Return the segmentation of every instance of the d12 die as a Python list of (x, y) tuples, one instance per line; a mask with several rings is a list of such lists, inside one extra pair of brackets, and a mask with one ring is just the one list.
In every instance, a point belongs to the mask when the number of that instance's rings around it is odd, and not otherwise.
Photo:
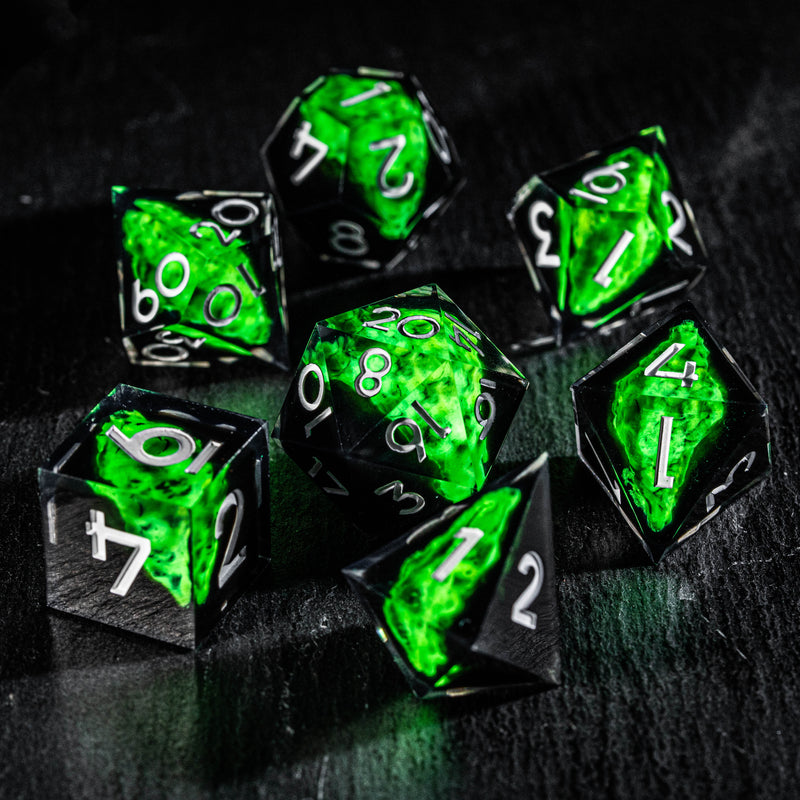
[(765, 477), (771, 467), (767, 406), (726, 350), (719, 344), (691, 304), (685, 303), (649, 332), (641, 334), (572, 386), (579, 455), (604, 488), (655, 561), (692, 534), (747, 489)]
[(292, 102), (261, 150), (268, 178), (284, 212), (306, 242), (321, 258), (373, 268), (396, 263), (416, 242), (423, 222), (444, 209), (463, 181), (460, 164), (450, 137), (435, 115), (417, 79), (411, 74), (363, 68), (355, 70), (332, 70), (315, 80)]
[(703, 274), (706, 255), (689, 204), (683, 197), (676, 172), (670, 162), (662, 129), (656, 126), (582, 157), (577, 162), (533, 176), (518, 192), (508, 216), (517, 235), (534, 287), (549, 310), (556, 344), (601, 327), (692, 285)]
[(360, 528), (373, 531), (379, 518), (386, 538), (448, 503), (461, 500), (482, 487), (529, 382), (441, 289), (432, 284), (317, 322), (285, 400), (273, 435), (302, 469), (312, 476), (330, 497), (342, 502)]
[(248, 582), (266, 565), (268, 549), (268, 437), (262, 421), (242, 415), (121, 385), (99, 403), (38, 472), (45, 527), (47, 602), (50, 607), (182, 646), (195, 646)]
[(443, 513), (343, 571), (376, 620), (379, 635), (419, 696), (464, 694), (490, 688), (556, 685), (560, 679), (560, 661), (547, 458), (545, 454), (535, 462), (487, 488), (465, 502), (448, 508)]
[(131, 362), (149, 365), (207, 366), (211, 363), (255, 358), (288, 370), (288, 353), (282, 259), (273, 201), (265, 193), (187, 192), (113, 187), (113, 195), (123, 340)]

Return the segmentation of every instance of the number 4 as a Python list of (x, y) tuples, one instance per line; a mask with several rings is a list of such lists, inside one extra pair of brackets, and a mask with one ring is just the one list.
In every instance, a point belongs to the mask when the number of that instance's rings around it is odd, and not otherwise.
[(111, 588), (111, 593), (124, 597), (130, 589), (133, 582), (150, 554), (151, 544), (149, 540), (142, 536), (111, 528), (105, 524), (105, 517), (103, 512), (90, 509), (90, 521), (85, 524), (86, 533), (92, 537), (92, 557), (102, 561), (107, 561), (106, 541), (133, 548), (133, 552), (120, 572)]

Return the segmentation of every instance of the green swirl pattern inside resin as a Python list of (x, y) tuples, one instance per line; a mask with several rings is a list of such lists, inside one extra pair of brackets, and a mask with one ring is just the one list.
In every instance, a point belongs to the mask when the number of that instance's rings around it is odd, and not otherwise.
[[(148, 466), (132, 458), (105, 434), (113, 424), (129, 438), (138, 432), (156, 427), (176, 427), (160, 422), (153, 422), (136, 410), (121, 410), (113, 413), (97, 432), (94, 440), (96, 449), (95, 462), (98, 480), (91, 483), (93, 491), (115, 503), (123, 522), (124, 530), (147, 538), (151, 543), (151, 550), (143, 568), (147, 575), (168, 590), (179, 606), (188, 606), (191, 601), (201, 604), (207, 599), (218, 546), (215, 536), (216, 515), (229, 489), (224, 475), (228, 467), (218, 471), (210, 461), (203, 465), (196, 474), (185, 474), (188, 461), (168, 466)], [(153, 437), (144, 446), (151, 456), (165, 455), (176, 451), (175, 441), (168, 437)], [(198, 453), (204, 443), (196, 441)]]
[(408, 94), (398, 81), (342, 74), (329, 77), (299, 104), (299, 114), (311, 127), (310, 134), (328, 147), (325, 159), (318, 168), (336, 182), (344, 172), (347, 184), (375, 216), (379, 232), (386, 239), (401, 239), (410, 234), (424, 194), (429, 153), (427, 135), (419, 101)]
[[(569, 201), (560, 200), (558, 212), (561, 223), (560, 247), (562, 267), (559, 271), (558, 304), (562, 311), (568, 307), (570, 312), (579, 316), (595, 313), (628, 289), (650, 268), (665, 248), (672, 248), (668, 233), (671, 217), (669, 210), (661, 201), (662, 192), (670, 188), (670, 177), (667, 167), (659, 154), (650, 155), (633, 146), (609, 155), (603, 163), (609, 166), (623, 161), (629, 166), (619, 170), (627, 183), (615, 193), (602, 195), (606, 203), (601, 204), (579, 195), (570, 195)], [(627, 245), (608, 273), (608, 286), (603, 285), (604, 276), (598, 274), (617, 244), (626, 241)], [(609, 187), (613, 185), (613, 177), (598, 177), (596, 183)], [(579, 182), (575, 188), (589, 191)]]
[[(396, 443), (410, 446), (407, 453), (391, 453), (385, 445), (381, 448), (394, 463), (405, 462), (403, 468), (439, 479), (435, 489), (451, 502), (460, 501), (483, 486), (490, 464), (488, 439), (480, 439), (481, 428), (474, 416), (473, 405), (481, 391), (480, 380), (484, 373), (479, 354), (464, 350), (463, 361), (452, 362), (452, 345), (445, 325), (441, 326), (435, 335), (418, 341), (393, 330), (374, 339), (342, 332), (328, 335), (305, 350), (303, 363), (325, 364), (336, 413), (348, 413), (349, 419), (363, 422), (363, 434), (381, 437), (390, 421), (408, 418), (419, 424), (426, 458), (420, 463), (416, 450), (411, 449), (412, 429), (404, 424), (394, 431)], [(375, 319), (362, 307), (327, 321), (339, 331), (368, 331), (362, 321)], [(391, 368), (378, 379), (364, 376), (364, 366), (381, 373), (387, 365), (386, 357), (374, 353), (362, 362), (363, 355), (374, 348), (384, 350), (391, 360)], [(438, 321), (443, 318), (437, 308), (416, 306), (402, 313), (401, 319), (409, 315), (425, 316)], [(445, 437), (439, 437), (414, 407), (415, 402), (439, 425), (451, 429)], [(431, 330), (430, 323), (418, 320), (403, 329), (415, 334)], [(371, 397), (361, 397), (356, 390), (359, 385), (371, 392), (379, 388)]]
[[(189, 232), (193, 225), (204, 220), (200, 217), (187, 214), (171, 204), (140, 198), (135, 201), (135, 207), (125, 212), (122, 220), (123, 246), (128, 253), (134, 278), (140, 280), (143, 288), (156, 290), (156, 270), (162, 258), (176, 251), (188, 259), (191, 271), (187, 285), (178, 296), (166, 298), (159, 294), (160, 307), (179, 311), (182, 323), (201, 327), (218, 336), (214, 346), (228, 348), (221, 335), (245, 346), (265, 345), (269, 340), (273, 324), (260, 298), (255, 297), (237, 269), (240, 264), (255, 278), (258, 274), (247, 251), (245, 240), (235, 239), (225, 246), (211, 228), (198, 228), (202, 238), (195, 240)], [(204, 306), (210, 293), (223, 284), (234, 284), (241, 297), (241, 307), (233, 320), (222, 326), (209, 327), (204, 315)], [(230, 291), (219, 291), (213, 298), (210, 307), (212, 318), (222, 320), (235, 312), (236, 299)], [(171, 288), (178, 286), (183, 277), (183, 268), (176, 262), (164, 268), (163, 283)], [(229, 349), (241, 354), (241, 349), (232, 343)]]
[[(446, 632), (465, 610), (470, 599), (483, 580), (502, 557), (504, 541), (512, 514), (521, 500), (521, 491), (513, 487), (504, 487), (485, 494), (455, 519), (446, 531), (433, 539), (423, 548), (406, 559), (395, 582), (384, 601), (383, 611), (387, 627), (413, 668), (420, 673), (431, 678), (438, 677), (438, 686), (461, 670), (460, 666), (451, 664), (447, 651)], [(443, 580), (433, 578), (434, 573), (457, 547), (463, 547), (464, 539), (456, 535), (465, 528), (479, 529), (483, 533)]]
[[(621, 447), (627, 467), (622, 470), (621, 477), (629, 498), (643, 513), (652, 531), (657, 533), (670, 524), (690, 475), (723, 427), (725, 416), (727, 391), (715, 369), (710, 364), (710, 351), (693, 320), (687, 320), (671, 328), (667, 336), (641, 359), (631, 371), (616, 383), (609, 415), (609, 428)], [(683, 372), (687, 361), (694, 361), (697, 378), (688, 387), (678, 378), (645, 375), (645, 370), (674, 343), (684, 344), (683, 348), (661, 367), (660, 371)], [(665, 472), (675, 480), (671, 488), (656, 487), (657, 460), (662, 417), (672, 417), (673, 421), (669, 444), (669, 456)]]

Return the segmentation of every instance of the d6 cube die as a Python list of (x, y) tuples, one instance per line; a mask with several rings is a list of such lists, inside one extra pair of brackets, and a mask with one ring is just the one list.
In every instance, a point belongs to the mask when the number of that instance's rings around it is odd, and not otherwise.
[(160, 189), (134, 189), (118, 186), (112, 189), (115, 226), (123, 340), (131, 362), (149, 365), (196, 366), (254, 358), (288, 370), (286, 307), (283, 283), (283, 264), (273, 200), (267, 194), (202, 191), (177, 192)]
[(547, 455), (490, 486), (463, 503), (453, 506), (343, 572), (376, 621), (378, 632), (418, 696), (457, 695), (489, 689), (531, 687), (540, 688), (560, 682), (560, 658)]
[(121, 384), (97, 405), (38, 472), (45, 529), (47, 600), (50, 607), (188, 648), (198, 643), (245, 586), (266, 564), (268, 553), (268, 440), (263, 421)]
[(771, 467), (767, 405), (691, 304), (685, 303), (649, 331), (638, 336), (572, 386), (579, 454), (655, 561), (686, 539), (746, 490), (765, 477)]
[(694, 284), (703, 274), (706, 255), (690, 206), (684, 198), (676, 172), (670, 161), (662, 128), (654, 127), (595, 151), (573, 163), (535, 175), (517, 193), (507, 217), (516, 233), (534, 288), (549, 311), (556, 345), (613, 323)]
[(268, 178), (283, 211), (304, 240), (321, 259), (373, 268), (394, 265), (416, 242), (424, 222), (443, 210), (462, 183), (460, 163), (451, 139), (435, 114), (415, 75), (360, 67), (355, 70), (332, 70), (316, 79), (292, 102), (261, 150)]
[(340, 501), (361, 529), (374, 531), (379, 518), (385, 539), (449, 503), (464, 499), (483, 485), (529, 382), (438, 286), (432, 284), (317, 322), (288, 392), (273, 434), (287, 453), (309, 474), (332, 499)]

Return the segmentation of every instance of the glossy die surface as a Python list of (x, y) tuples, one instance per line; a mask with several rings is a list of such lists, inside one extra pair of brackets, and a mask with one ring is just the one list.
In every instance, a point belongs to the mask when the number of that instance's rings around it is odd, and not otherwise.
[(559, 628), (554, 573), (548, 468), (546, 455), (539, 460), (491, 485), (465, 502), (448, 508), (433, 519), (343, 571), (350, 583), (376, 620), (378, 633), (417, 694), (424, 697), (462, 694), (504, 687), (539, 687), (558, 684), (560, 676)]
[(317, 322), (272, 432), (289, 456), (333, 499), (342, 503), (357, 525), (365, 531), (381, 530), (385, 538), (408, 528), (446, 504), (462, 500), (483, 485), (529, 382), (439, 287), (429, 285)]
[(253, 358), (288, 369), (283, 267), (273, 201), (266, 194), (199, 191), (178, 192), (156, 189), (139, 189), (117, 186), (112, 189), (123, 339), (130, 361), (147, 365), (196, 366)]
[(38, 472), (45, 531), (47, 602), (50, 607), (182, 646), (194, 646), (246, 585), (266, 564), (268, 551), (268, 437), (262, 421), (234, 413), (121, 385), (100, 402)]
[(641, 334), (572, 386), (579, 456), (593, 473), (655, 561), (692, 534), (747, 489), (765, 477), (771, 467), (767, 406), (727, 351), (718, 342), (691, 304), (685, 303), (650, 331)]
[(362, 68), (355, 70), (332, 70), (312, 82), (290, 105), (261, 151), (269, 180), (283, 211), (310, 248), (322, 259), (354, 264), (369, 268), (393, 265), (415, 244), (425, 222), (443, 210), (462, 183), (462, 174), (455, 148), (435, 114), (417, 79), (411, 74)]
[(653, 127), (587, 155), (573, 163), (534, 176), (518, 191), (508, 216), (516, 235), (534, 286), (550, 314), (556, 345), (604, 326), (692, 285), (703, 274), (706, 255), (688, 202), (684, 198), (675, 170), (670, 161), (662, 129)]

